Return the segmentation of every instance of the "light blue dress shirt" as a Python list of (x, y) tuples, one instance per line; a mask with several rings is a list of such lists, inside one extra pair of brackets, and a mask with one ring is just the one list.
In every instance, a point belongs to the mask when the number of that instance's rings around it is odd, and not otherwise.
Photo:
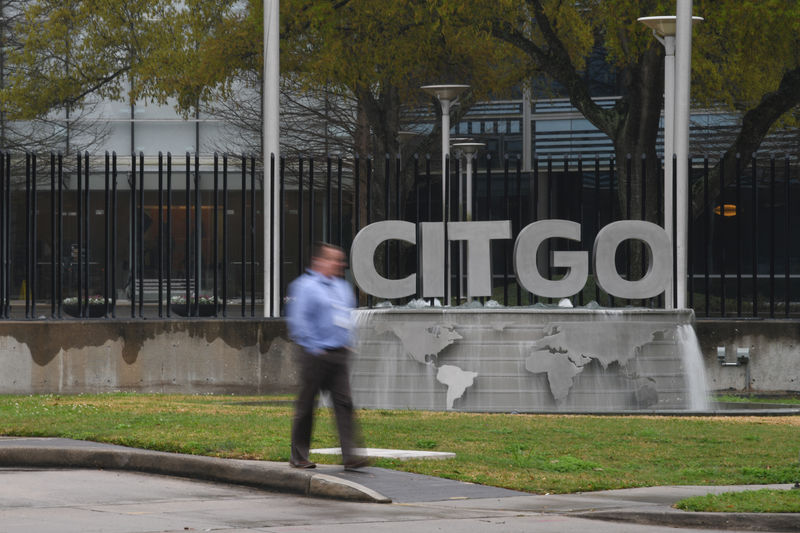
[(306, 273), (295, 279), (288, 287), (287, 322), (290, 338), (309, 352), (318, 355), (325, 350), (353, 346), (354, 340), (354, 325), (351, 311), (355, 305), (354, 291), (347, 281), (339, 277), (330, 278), (313, 270), (307, 270)]

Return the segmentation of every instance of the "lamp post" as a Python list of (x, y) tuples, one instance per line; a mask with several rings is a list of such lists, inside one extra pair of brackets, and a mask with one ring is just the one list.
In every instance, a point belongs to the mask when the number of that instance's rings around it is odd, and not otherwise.
[[(472, 182), (473, 170), (472, 159), (479, 149), (485, 146), (485, 143), (475, 142), (460, 142), (452, 144), (452, 148), (459, 150), (464, 156), (466, 160), (466, 182), (465, 191), (466, 189), (465, 207), (464, 211), (466, 221), (472, 221), (472, 206), (473, 202), (472, 193)], [(471, 301), (471, 296), (468, 292), (468, 283), (464, 290), (464, 295), (466, 293), (467, 301)], [(459, 245), (459, 259), (463, 260), (463, 250)]]
[(472, 159), (479, 149), (485, 146), (485, 143), (475, 142), (460, 142), (452, 144), (452, 147), (461, 151), (466, 159), (466, 194), (465, 205), (466, 221), (472, 221), (472, 188)]
[[(453, 101), (461, 94), (469, 88), (470, 85), (448, 84), (446, 85), (428, 85), (420, 87), (422, 90), (438, 99), (441, 106), (442, 114), (442, 160), (441, 168), (442, 176), (442, 214), (443, 224), (445, 225), (444, 234), (447, 235), (446, 224), (447, 220), (446, 205), (447, 183), (448, 177), (446, 172), (447, 166), (447, 161), (450, 154), (450, 108)], [(445, 270), (445, 305), (449, 305), (450, 267), (450, 261), (446, 259), (447, 267)], [(447, 256), (449, 259), (449, 252)]]
[[(673, 207), (675, 203), (673, 196), (673, 156), (676, 152), (675, 148), (676, 132), (675, 126), (676, 120), (676, 77), (675, 73), (676, 31), (676, 16), (649, 16), (636, 19), (652, 29), (653, 35), (665, 47), (664, 100), (664, 197), (664, 228), (672, 244), (675, 224), (673, 220)], [(685, 274), (685, 246), (680, 245), (686, 237), (680, 233), (685, 231), (685, 224), (677, 223), (677, 237), (678, 245), (675, 259), (677, 266), (677, 276), (678, 308), (685, 307), (685, 280), (681, 273)], [(675, 279), (670, 278), (665, 294), (665, 308), (670, 309), (674, 308), (676, 286)], [(678, 199), (686, 195), (687, 185), (678, 180)], [(681, 213), (685, 211), (685, 200), (677, 203), (677, 218), (681, 221)], [(691, 17), (693, 23), (702, 21), (703, 17)], [(684, 112), (687, 114), (686, 124), (688, 125), (688, 93), (687, 96), (687, 106)], [(678, 157), (679, 167), (686, 165)], [(688, 126), (686, 134), (688, 153)], [(689, 157), (687, 152), (683, 159)]]

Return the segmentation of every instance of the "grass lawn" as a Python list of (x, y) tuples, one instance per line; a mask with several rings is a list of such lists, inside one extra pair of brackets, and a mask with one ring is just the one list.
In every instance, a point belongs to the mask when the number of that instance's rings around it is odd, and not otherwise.
[[(368, 447), (455, 451), (456, 459), (437, 461), (408, 461), (378, 460), (378, 466), (538, 493), (558, 493), (673, 484), (681, 485), (777, 483), (792, 483), (800, 477), (797, 436), (800, 431), (800, 417), (673, 417), (481, 414), (390, 410), (359, 410), (358, 415)], [(281, 461), (288, 460), (292, 405), (289, 397), (250, 397), (130, 394), (66, 396), (0, 396), (0, 435), (68, 437), (166, 451), (225, 457)], [(331, 413), (323, 408), (318, 414), (312, 447), (338, 446)], [(335, 457), (315, 456), (316, 462), (337, 462)]]
[(675, 505), (678, 509), (690, 511), (715, 512), (753, 512), (757, 513), (766, 512), (787, 512), (796, 513), (800, 512), (800, 490), (778, 490), (762, 489), (764, 490), (725, 493), (717, 495), (710, 495), (688, 498)]

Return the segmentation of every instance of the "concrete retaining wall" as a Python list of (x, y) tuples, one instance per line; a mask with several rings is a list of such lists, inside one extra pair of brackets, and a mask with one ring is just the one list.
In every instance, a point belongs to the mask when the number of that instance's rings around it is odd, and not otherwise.
[[(800, 392), (800, 321), (782, 320), (703, 320), (696, 320), (695, 327), (706, 365), (706, 376), (709, 389), (715, 391), (722, 391), (778, 393), (787, 391)], [(717, 346), (725, 346), (729, 363), (736, 360), (735, 352), (737, 347), (750, 347), (750, 362), (743, 366), (722, 366), (717, 359)]]
[(0, 322), (0, 393), (96, 393), (114, 391), (258, 394), (292, 393), (297, 380), (292, 345), (288, 342), (284, 322), (279, 320), (111, 321), (102, 320), (37, 322)]
[[(292, 344), (288, 342), (284, 323), (280, 320), (204, 320), (135, 321), (30, 321), (0, 322), (0, 394), (60, 393), (69, 394), (118, 391), (253, 394), (292, 393), (298, 380)], [(716, 391), (755, 391), (774, 393), (800, 390), (800, 322), (772, 320), (698, 320), (695, 325), (704, 358), (709, 388)], [(727, 346), (731, 362), (736, 347), (751, 347), (751, 359), (748, 367), (722, 367), (716, 359), (717, 346)]]

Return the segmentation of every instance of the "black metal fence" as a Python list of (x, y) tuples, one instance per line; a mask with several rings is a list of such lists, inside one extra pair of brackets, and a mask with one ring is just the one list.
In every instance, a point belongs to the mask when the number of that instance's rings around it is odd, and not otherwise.
[[(81, 317), (260, 316), (263, 299), (263, 188), (261, 163), (252, 156), (144, 155), (91, 157), (87, 155), (42, 157), (1, 153), (0, 162), (0, 317), (7, 319)], [(734, 172), (719, 172), (718, 161), (705, 156), (690, 159), (694, 206), (689, 216), (688, 301), (699, 317), (800, 317), (800, 242), (795, 229), (800, 223), (800, 179), (796, 157), (755, 155), (735, 160)], [(581, 223), (581, 243), (550, 238), (539, 260), (540, 271), (554, 280), (563, 274), (548, 261), (552, 250), (584, 250), (590, 252), (599, 228), (619, 219), (640, 219), (663, 224), (663, 160), (651, 167), (645, 158), (533, 158), (531, 169), (523, 169), (521, 159), (483, 156), (472, 159), (472, 220), (511, 220), (513, 239), (492, 242), (493, 300), (505, 305), (544, 305), (557, 303), (530, 293), (518, 284), (513, 270), (513, 242), (523, 227), (539, 219), (560, 218)], [(281, 287), (266, 289), (284, 296), (287, 284), (304, 270), (312, 243), (320, 239), (349, 248), (357, 231), (373, 221), (392, 219), (419, 222), (466, 219), (466, 163), (459, 157), (447, 165), (444, 197), (438, 158), (416, 156), (409, 158), (312, 158), (271, 160), (271, 179), (280, 183), (280, 196), (269, 196), (270, 212), (277, 210), (282, 223), (277, 241)], [(415, 246), (391, 240), (380, 246), (374, 259), (379, 272), (387, 278), (398, 279), (420, 270)], [(662, 307), (663, 297), (639, 301), (621, 300), (604, 293), (591, 276), (583, 290), (572, 298), (574, 305)], [(463, 246), (451, 242), (447, 302), (456, 306), (466, 301)], [(647, 267), (644, 246), (628, 240), (617, 252), (617, 271), (633, 280)], [(380, 305), (376, 299), (360, 293), (361, 305)]]
[[(124, 170), (116, 153), (94, 158), (82, 153), (70, 158), (52, 154), (43, 162), (34, 154), (19, 156), (0, 152), (0, 317), (5, 318), (120, 317), (141, 318), (149, 316), (256, 316), (256, 295), (261, 256), (256, 254), (256, 240), (261, 228), (256, 219), (262, 178), (254, 157), (217, 155), (202, 165), (197, 154), (175, 158), (169, 153), (146, 159), (142, 153), (126, 157)], [(120, 296), (129, 310), (120, 308)]]
[[(756, 317), (787, 318), (800, 316), (800, 240), (795, 229), (800, 223), (800, 211), (792, 207), (800, 200), (800, 180), (796, 158), (786, 155), (753, 155), (748, 158), (736, 157), (736, 171), (728, 176), (710, 156), (692, 157), (689, 162), (693, 204), (701, 207), (689, 209), (688, 302), (700, 317)], [(513, 239), (492, 243), (493, 299), (504, 305), (556, 304), (553, 300), (540, 298), (522, 289), (513, 272), (513, 242), (524, 226), (539, 219), (560, 218), (582, 223), (581, 243), (551, 238), (540, 260), (540, 267), (552, 280), (563, 275), (549, 263), (551, 250), (585, 250), (590, 253), (599, 228), (620, 219), (641, 219), (663, 225), (663, 160), (658, 160), (656, 176), (648, 175), (648, 161), (642, 157), (628, 157), (623, 161), (597, 157), (558, 158), (534, 157), (531, 169), (523, 172), (521, 158), (474, 158), (471, 165), (473, 190), (472, 220), (511, 220)], [(300, 160), (289, 170), (281, 166), (282, 214), (282, 291), (290, 279), (302, 272), (311, 242), (322, 239), (349, 247), (354, 234), (370, 222), (397, 218), (411, 222), (442, 221), (442, 208), (450, 221), (466, 220), (465, 162), (454, 158), (448, 169), (445, 198), (442, 202), (442, 175), (430, 157), (414, 157), (409, 162), (398, 159)], [(376, 269), (387, 278), (398, 279), (419, 271), (416, 248), (393, 240), (380, 246), (375, 257)], [(663, 296), (646, 300), (621, 300), (605, 293), (590, 276), (585, 288), (571, 299), (574, 305), (628, 306), (663, 307)], [(456, 306), (466, 301), (463, 247), (451, 242), (447, 303)], [(623, 277), (634, 279), (646, 269), (645, 247), (629, 240), (616, 254), (617, 269)], [(362, 305), (374, 306), (380, 303), (370, 296), (360, 295)], [(408, 302), (408, 298), (390, 302), (398, 306)]]

